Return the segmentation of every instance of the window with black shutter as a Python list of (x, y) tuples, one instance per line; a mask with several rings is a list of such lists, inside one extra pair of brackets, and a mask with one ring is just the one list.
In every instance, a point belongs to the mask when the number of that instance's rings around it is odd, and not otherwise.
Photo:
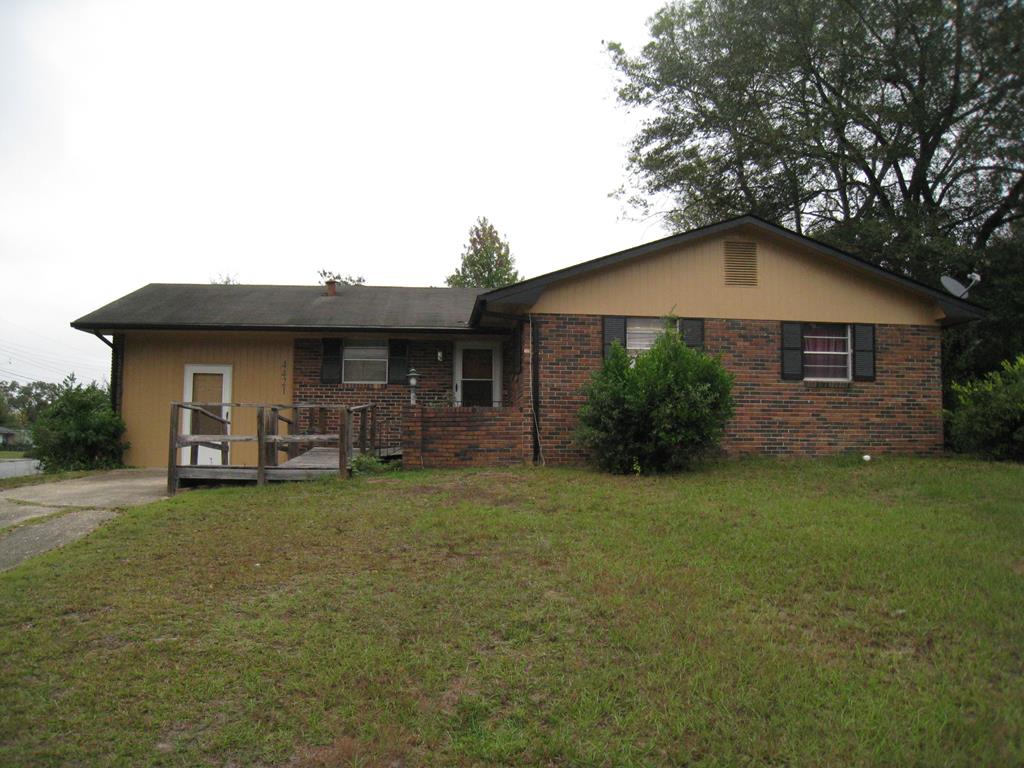
[(802, 380), (804, 376), (803, 367), (803, 343), (802, 324), (798, 322), (782, 322), (781, 377), (785, 380)]
[(407, 376), (409, 368), (408, 361), (409, 342), (404, 340), (395, 340), (389, 340), (387, 380), (389, 384), (407, 384)]
[(860, 381), (875, 381), (875, 326), (868, 324), (854, 324), (853, 329), (853, 379)]
[(678, 321), (678, 328), (685, 344), (692, 349), (703, 351), (704, 345), (704, 320), (699, 318), (683, 318)]
[(321, 371), (320, 380), (322, 384), (337, 384), (341, 382), (342, 357), (342, 341), (338, 339), (322, 339)]
[(626, 319), (623, 317), (608, 316), (603, 318), (603, 342), (604, 356), (607, 357), (611, 350), (613, 342), (618, 341), (624, 348), (626, 345)]

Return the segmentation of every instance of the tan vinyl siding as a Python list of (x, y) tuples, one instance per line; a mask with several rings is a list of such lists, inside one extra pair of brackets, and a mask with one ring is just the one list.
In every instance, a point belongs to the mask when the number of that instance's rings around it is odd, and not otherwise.
[[(685, 317), (893, 324), (936, 325), (943, 315), (935, 302), (893, 285), (761, 233), (743, 230), (690, 243), (547, 287), (530, 311), (538, 313), (656, 316), (672, 313)], [(725, 241), (756, 243), (756, 266), (748, 269), (744, 285), (728, 285), (726, 269)]]
[[(280, 333), (192, 333), (168, 332), (129, 332), (125, 334), (124, 380), (122, 412), (128, 428), (126, 439), (132, 443), (125, 460), (128, 464), (141, 467), (166, 466), (168, 455), (169, 403), (183, 398), (185, 364), (232, 365), (233, 383), (232, 400), (236, 402), (290, 403), (292, 390), (293, 335)], [(232, 432), (238, 434), (255, 434), (255, 413), (253, 409), (235, 409)], [(255, 464), (256, 456), (254, 444), (232, 445), (231, 463)]]

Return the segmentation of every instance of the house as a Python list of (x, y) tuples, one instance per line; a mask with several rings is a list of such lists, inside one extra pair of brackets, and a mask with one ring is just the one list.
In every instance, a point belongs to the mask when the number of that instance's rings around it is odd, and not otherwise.
[[(736, 412), (722, 443), (728, 454), (824, 454), (842, 451), (932, 453), (942, 449), (940, 329), (984, 316), (976, 306), (755, 217), (744, 216), (619, 252), (496, 290), (355, 286), (149, 285), (75, 321), (73, 327), (96, 334), (113, 347), (112, 395), (127, 424), (128, 463), (154, 467), (168, 462), (168, 405), (172, 402), (376, 405), (382, 442), (401, 451), (407, 466), (499, 465), (543, 459), (547, 463), (575, 463), (585, 458), (572, 437), (583, 386), (616, 339), (632, 353), (648, 348), (667, 314), (678, 316), (686, 342), (720, 358), (735, 377)], [(225, 412), (185, 412), (184, 432), (212, 434)], [(252, 464), (258, 459), (254, 444), (231, 444), (230, 464)], [(230, 420), (232, 432), (254, 434), (255, 416), (242, 414)], [(294, 432), (310, 431), (312, 414), (307, 411), (286, 428)], [(411, 406), (408, 373), (417, 372), (416, 404)], [(336, 409), (327, 430), (340, 428)]]
[(8, 427), (0, 426), (0, 447), (16, 444), (18, 441), (19, 432)]

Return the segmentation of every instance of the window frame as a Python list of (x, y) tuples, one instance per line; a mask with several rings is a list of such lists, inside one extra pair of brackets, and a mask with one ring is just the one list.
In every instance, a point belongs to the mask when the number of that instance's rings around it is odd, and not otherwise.
[[(366, 339), (347, 342), (343, 345), (341, 352), (341, 384), (361, 384), (384, 385), (388, 384), (389, 378), (390, 349), (388, 340), (380, 341)], [(357, 362), (384, 362), (384, 374), (381, 380), (351, 380), (346, 377), (346, 365), (348, 361)], [(370, 349), (368, 348), (384, 349), (384, 357), (349, 357), (350, 350)]]
[(629, 326), (631, 321), (653, 321), (660, 326), (655, 338), (666, 330), (664, 319), (663, 317), (642, 316), (624, 316), (624, 332), (623, 336), (624, 340), (623, 347), (629, 356), (635, 359), (637, 355), (643, 352), (649, 351), (654, 342), (650, 346), (643, 348), (635, 348), (629, 346)]
[[(848, 383), (853, 381), (853, 350), (852, 325), (848, 323), (830, 323), (807, 322), (802, 324), (801, 331), (801, 366), (804, 372), (803, 381), (829, 383)], [(841, 326), (845, 327), (846, 349), (845, 353), (824, 351), (809, 351), (803, 348), (804, 340), (809, 336), (805, 332), (805, 327), (809, 325), (830, 325)], [(835, 355), (844, 354), (846, 359), (846, 377), (833, 377), (807, 376), (807, 355)], [(842, 338), (838, 336), (833, 337), (820, 337), (823, 338)]]

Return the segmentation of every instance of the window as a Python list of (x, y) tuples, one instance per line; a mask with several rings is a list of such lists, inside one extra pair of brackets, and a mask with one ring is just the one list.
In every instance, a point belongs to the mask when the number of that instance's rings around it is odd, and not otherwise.
[(851, 347), (849, 326), (844, 324), (804, 323), (802, 329), (803, 371), (805, 380), (835, 380), (846, 381), (850, 380)]
[(650, 349), (658, 335), (665, 331), (665, 320), (661, 318), (626, 318), (626, 349), (630, 356), (635, 356), (640, 352)]
[(342, 353), (342, 379), (344, 383), (386, 383), (388, 378), (388, 345), (386, 341), (376, 342), (360, 341), (345, 344)]

